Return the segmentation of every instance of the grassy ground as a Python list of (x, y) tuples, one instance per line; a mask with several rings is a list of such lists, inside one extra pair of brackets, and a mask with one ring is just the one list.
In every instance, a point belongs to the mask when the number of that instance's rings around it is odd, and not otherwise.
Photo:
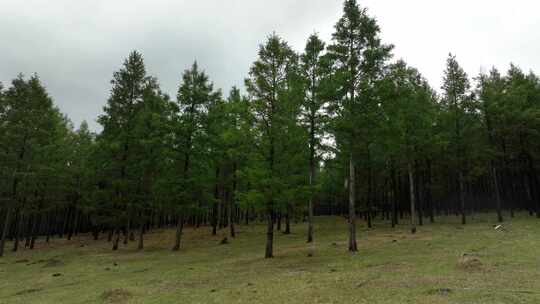
[(211, 237), (208, 229), (187, 229), (182, 250), (176, 254), (169, 250), (173, 241), (173, 231), (158, 231), (147, 235), (145, 252), (136, 252), (134, 243), (113, 253), (105, 240), (94, 241), (87, 236), (81, 236), (70, 242), (54, 239), (50, 245), (40, 244), (35, 251), (24, 250), (16, 254), (10, 252), (0, 260), (0, 303), (276, 303), (491, 303), (540, 303), (540, 220), (523, 215), (505, 224), (507, 232), (496, 231), (492, 228), (494, 215), (478, 215), (465, 227), (460, 226), (458, 218), (439, 218), (437, 224), (421, 226), (417, 235), (410, 235), (405, 225), (393, 230), (385, 223), (377, 223), (374, 229), (359, 228), (359, 254), (352, 255), (346, 252), (346, 224), (343, 218), (317, 218), (316, 243), (312, 245), (305, 244), (305, 225), (293, 225), (291, 235), (278, 234), (275, 243), (276, 258), (269, 260), (262, 259), (265, 238), (263, 225), (240, 227), (237, 238), (226, 245), (218, 245), (223, 236)]

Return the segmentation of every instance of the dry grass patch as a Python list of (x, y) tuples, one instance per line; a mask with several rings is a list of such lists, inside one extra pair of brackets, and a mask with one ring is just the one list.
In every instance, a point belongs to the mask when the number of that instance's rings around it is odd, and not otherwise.
[(132, 293), (125, 289), (119, 288), (121, 289), (114, 289), (108, 290), (102, 293), (102, 299), (107, 303), (126, 303), (129, 299), (133, 297)]

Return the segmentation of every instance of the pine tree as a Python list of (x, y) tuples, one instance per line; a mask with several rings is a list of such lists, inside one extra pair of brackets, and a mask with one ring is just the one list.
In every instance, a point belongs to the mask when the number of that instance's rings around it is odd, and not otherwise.
[(286, 131), (287, 120), (291, 118), (291, 110), (290, 87), (291, 75), (297, 62), (297, 57), (288, 44), (279, 37), (273, 33), (268, 39), (266, 44), (260, 46), (259, 57), (252, 66), (249, 73), (250, 77), (246, 81), (246, 87), (252, 100), (250, 106), (254, 114), (256, 133), (256, 149), (265, 165), (258, 168), (260, 170), (257, 175), (264, 178), (258, 180), (258, 193), (264, 193), (264, 205), (266, 209), (267, 223), (267, 236), (265, 258), (273, 258), (273, 244), (274, 214), (276, 210), (277, 189), (280, 187), (277, 167), (281, 151), (284, 147), (280, 142)]
[(324, 134), (324, 125), (327, 119), (324, 106), (326, 100), (325, 91), (328, 81), (329, 75), (331, 71), (328, 62), (327, 58), (324, 57), (325, 43), (319, 38), (317, 34), (313, 34), (309, 38), (304, 52), (301, 56), (301, 73), (305, 84), (304, 91), (304, 98), (301, 115), (303, 124), (307, 130), (308, 134), (309, 160), (309, 176), (310, 196), (308, 200), (308, 224), (307, 243), (313, 242), (313, 206), (317, 182), (316, 177), (317, 164), (321, 150), (321, 141)]
[[(17, 219), (16, 226), (21, 227), (24, 217), (27, 224), (31, 225), (28, 241), (32, 240), (32, 245), (35, 240), (39, 214), (45, 207), (46, 197), (53, 190), (47, 187), (54, 185), (51, 181), (55, 178), (54, 161), (60, 154), (57, 148), (57, 141), (66, 128), (66, 121), (54, 105), (45, 88), (36, 74), (27, 80), (20, 74), (3, 94), (0, 118), (0, 123), (2, 127), (2, 156), (0, 165), (5, 173), (3, 179), (8, 187), (3, 187), (8, 195), (4, 206), (6, 213), (0, 243), (0, 257), (3, 253), (6, 235), (12, 217)], [(20, 237), (20, 229), (16, 230), (14, 244), (14, 252), (18, 249)]]
[(349, 197), (349, 251), (357, 252), (356, 231), (356, 214), (355, 210), (356, 198), (356, 188), (355, 151), (358, 147), (358, 141), (367, 136), (370, 126), (365, 123), (374, 120), (371, 116), (375, 107), (371, 98), (374, 82), (379, 79), (384, 63), (390, 56), (391, 46), (382, 44), (379, 35), (380, 29), (375, 20), (367, 15), (367, 11), (360, 8), (355, 0), (346, 0), (344, 4), (344, 14), (335, 26), (335, 32), (333, 36), (333, 44), (329, 46), (328, 51), (334, 61), (335, 79), (340, 85), (337, 89), (337, 95), (332, 110), (336, 118), (335, 127), (341, 141), (345, 141), (349, 156), (349, 177), (348, 181)]
[(492, 69), (489, 75), (480, 75), (477, 93), (482, 104), (481, 108), (485, 127), (489, 141), (490, 148), (487, 152), (490, 156), (490, 167), (493, 189), (496, 204), (497, 218), (499, 222), (503, 222), (504, 220), (502, 212), (502, 201), (500, 187), (499, 175), (497, 163), (499, 158), (498, 139), (497, 125), (503, 123), (501, 119), (501, 104), (505, 87), (504, 80), (496, 69)]
[(195, 165), (207, 155), (203, 147), (207, 144), (208, 124), (208, 110), (211, 105), (221, 100), (221, 92), (213, 90), (213, 84), (209, 81), (208, 77), (203, 71), (199, 71), (196, 61), (190, 69), (185, 71), (182, 77), (182, 82), (179, 87), (177, 96), (178, 112), (177, 120), (173, 126), (175, 134), (176, 157), (177, 163), (176, 168), (180, 170), (179, 178), (180, 182), (177, 183), (175, 188), (176, 194), (174, 210), (177, 216), (177, 230), (175, 244), (172, 251), (179, 251), (185, 214), (189, 209), (193, 208), (192, 204), (197, 201), (195, 188), (201, 184), (196, 182), (200, 175), (196, 174), (198, 169)]
[(120, 237), (121, 222), (125, 223), (126, 232), (124, 240), (125, 245), (130, 235), (134, 199), (133, 195), (136, 191), (138, 178), (135, 174), (134, 169), (135, 168), (133, 146), (137, 142), (133, 132), (135, 125), (136, 117), (144, 101), (144, 91), (155, 84), (147, 74), (142, 55), (134, 50), (125, 61), (122, 68), (113, 75), (111, 94), (104, 109), (104, 113), (98, 120), (103, 127), (103, 131), (100, 135), (100, 140), (111, 156), (106, 169), (109, 174), (111, 186), (110, 190), (113, 197), (113, 207), (117, 211), (113, 216), (117, 219), (115, 225), (115, 236), (113, 244), (113, 250), (117, 250)]
[(163, 94), (158, 88), (156, 84), (147, 88), (144, 93), (144, 102), (139, 110), (135, 119), (135, 123), (133, 131), (135, 142), (133, 143), (135, 171), (135, 174), (138, 178), (133, 205), (134, 223), (138, 225), (138, 250), (142, 250), (144, 246), (144, 239), (145, 225), (149, 218), (153, 209), (157, 209), (156, 190), (156, 186), (159, 176), (163, 171), (163, 167), (167, 166), (166, 161), (170, 156), (170, 149), (172, 140), (171, 127), (171, 120), (173, 105), (168, 96)]
[(435, 139), (432, 135), (432, 130), (435, 119), (435, 112), (434, 93), (425, 80), (416, 69), (410, 67), (401, 60), (389, 67), (389, 71), (380, 87), (380, 94), (382, 98), (385, 117), (383, 127), (385, 132), (379, 135), (386, 141), (386, 150), (390, 159), (402, 161), (405, 165), (408, 177), (409, 187), (411, 219), (411, 232), (416, 233), (417, 226), (416, 211), (418, 207), (416, 203), (419, 199), (416, 195), (420, 186), (415, 184), (418, 172), (415, 172), (416, 162), (430, 152), (429, 146), (434, 144)]
[(464, 128), (465, 118), (468, 108), (467, 104), (470, 97), (469, 93), (470, 85), (467, 75), (457, 62), (456, 57), (451, 54), (447, 60), (447, 65), (444, 76), (442, 88), (444, 96), (443, 97), (444, 104), (446, 107), (448, 116), (447, 125), (448, 136), (453, 157), (453, 162), (457, 171), (457, 179), (459, 188), (460, 212), (461, 212), (462, 224), (466, 224), (466, 204), (465, 181), (465, 163)]

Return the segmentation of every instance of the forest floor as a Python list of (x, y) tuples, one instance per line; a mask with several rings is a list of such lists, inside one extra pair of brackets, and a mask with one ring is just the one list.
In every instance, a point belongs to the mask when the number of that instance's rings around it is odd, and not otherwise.
[(135, 241), (113, 253), (105, 240), (93, 241), (90, 236), (80, 235), (71, 241), (53, 239), (49, 246), (40, 241), (35, 251), (23, 250), (15, 254), (9, 251), (5, 257), (0, 259), (0, 303), (200, 303), (413, 303), (540, 303), (540, 220), (523, 214), (504, 224), (506, 231), (493, 229), (495, 215), (482, 214), (469, 219), (470, 225), (461, 226), (457, 217), (436, 218), (437, 223), (423, 226), (416, 235), (411, 235), (406, 224), (392, 230), (387, 222), (376, 222), (374, 229), (368, 230), (361, 224), (359, 230), (359, 253), (352, 255), (347, 252), (347, 228), (345, 219), (336, 217), (316, 218), (316, 243), (305, 244), (305, 224), (292, 225), (292, 235), (276, 234), (274, 259), (263, 260), (265, 240), (264, 225), (239, 226), (236, 239), (229, 239), (229, 244), (219, 245), (226, 231), (212, 238), (209, 228), (186, 229), (181, 252), (173, 252), (169, 250), (173, 242), (174, 230), (155, 231), (146, 236), (145, 251), (137, 252)]

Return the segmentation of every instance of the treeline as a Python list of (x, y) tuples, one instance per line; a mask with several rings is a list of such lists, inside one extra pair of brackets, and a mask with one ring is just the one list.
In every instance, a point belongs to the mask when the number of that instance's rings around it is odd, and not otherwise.
[(78, 129), (57, 109), (37, 75), (27, 78), (18, 75), (7, 88), (0, 87), (0, 257), (9, 238), (15, 252), (21, 244), (33, 248), (38, 236), (48, 243), (53, 235), (70, 239), (76, 233), (91, 233), (96, 240), (104, 233), (115, 251), (121, 242), (136, 241), (139, 249), (143, 249), (145, 232), (155, 228), (176, 227), (174, 250), (180, 250), (183, 226), (209, 226), (213, 234), (224, 228), (234, 238), (236, 224), (264, 220), (267, 224), (265, 257), (273, 257), (274, 227), (290, 234), (290, 221), (301, 218), (307, 221), (307, 242), (314, 241), (313, 218), (315, 214), (344, 214), (349, 220), (349, 251), (357, 251), (356, 219), (359, 214), (370, 228), (377, 216), (394, 226), (407, 217), (413, 233), (426, 220), (433, 222), (438, 214), (457, 214), (464, 225), (472, 212), (496, 209), (499, 221), (503, 221), (503, 211), (526, 210), (540, 218), (539, 158), (540, 154), (540, 80), (533, 72), (525, 73), (513, 64), (503, 75), (494, 69), (471, 80), (451, 54), (448, 58), (440, 96), (417, 71), (402, 60), (392, 61), (392, 46), (382, 44), (377, 22), (353, 0), (347, 0), (330, 42), (324, 42), (315, 34), (308, 38), (304, 52), (297, 53), (275, 33), (262, 45), (245, 81), (246, 95), (233, 87), (225, 98), (196, 63), (183, 73), (175, 98), (161, 91), (157, 78), (147, 74), (142, 55), (133, 51), (112, 78), (110, 96), (98, 121), (104, 129), (100, 134), (92, 133), (84, 121)]

